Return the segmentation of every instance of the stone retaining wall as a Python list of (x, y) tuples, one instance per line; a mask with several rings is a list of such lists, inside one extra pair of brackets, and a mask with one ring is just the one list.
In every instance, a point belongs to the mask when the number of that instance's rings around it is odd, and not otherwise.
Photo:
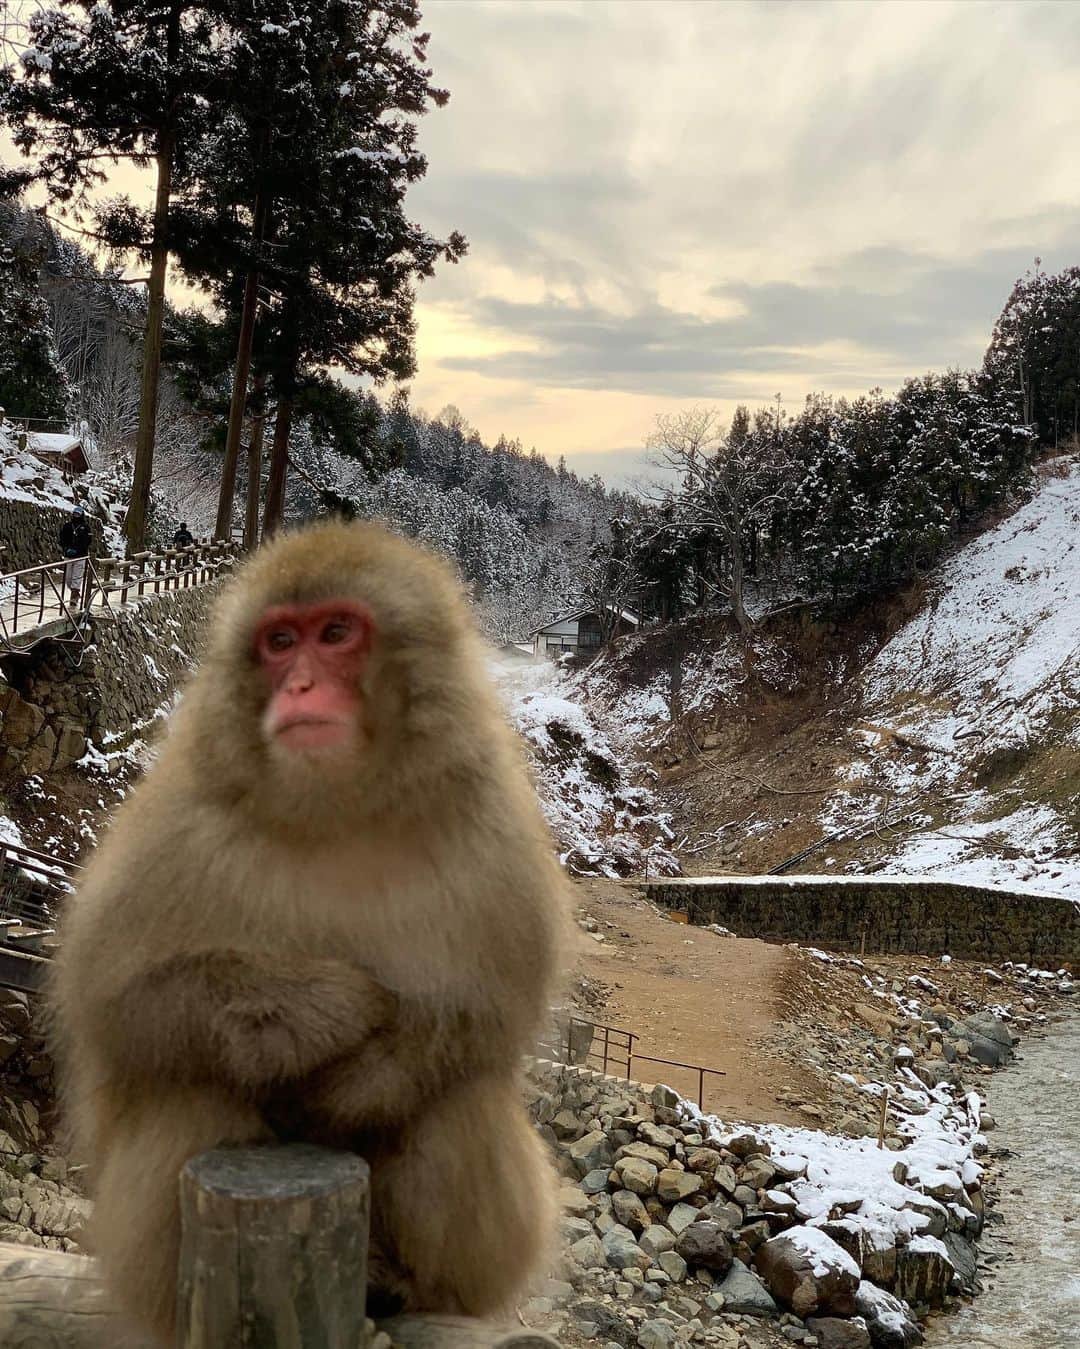
[[(4, 544), (4, 551), (0, 555), (0, 573), (8, 573), (63, 559), (58, 539), (60, 527), (69, 516), (68, 512), (58, 507), (48, 507), (36, 503), (0, 498), (0, 544)], [(88, 514), (93, 540), (92, 555), (99, 556), (103, 553), (101, 521)]]
[(1080, 961), (1080, 905), (1069, 900), (942, 881), (900, 877), (756, 877), (665, 879), (642, 885), (649, 899), (661, 907), (686, 913), (692, 923), (723, 925), (741, 936), (851, 950), (897, 952), (1001, 961), (1007, 959), (1052, 968)]
[(199, 656), (209, 613), (221, 583), (212, 584), (145, 598), (106, 616), (94, 616), (91, 644), (82, 650), (45, 642), (26, 657), (10, 658), (4, 663), (9, 685), (0, 684), (0, 781), (14, 770), (25, 776), (69, 767), (86, 752), (88, 741), (102, 749), (115, 749), (137, 735), (143, 736), (165, 710)]

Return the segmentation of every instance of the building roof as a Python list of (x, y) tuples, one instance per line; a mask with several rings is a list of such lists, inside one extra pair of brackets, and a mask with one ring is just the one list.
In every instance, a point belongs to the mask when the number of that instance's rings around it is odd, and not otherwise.
[(82, 461), (86, 467), (90, 467), (90, 456), (85, 443), (81, 437), (69, 432), (56, 433), (36, 432), (27, 432), (27, 449), (38, 455), (58, 456)]
[[(552, 619), (547, 623), (533, 630), (530, 635), (534, 636), (547, 631), (561, 623), (581, 618), (596, 612), (596, 606), (585, 606), (560, 615)], [(609, 604), (604, 606), (609, 612), (617, 612), (623, 620), (635, 626), (640, 625), (640, 618), (634, 611)]]

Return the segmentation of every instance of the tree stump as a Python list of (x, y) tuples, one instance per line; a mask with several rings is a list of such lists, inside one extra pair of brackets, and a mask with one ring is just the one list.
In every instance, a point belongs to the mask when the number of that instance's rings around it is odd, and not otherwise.
[(300, 1144), (287, 1147), (218, 1148), (189, 1160), (180, 1175), (182, 1234), (178, 1284), (178, 1349), (360, 1349), (364, 1325), (371, 1174), (365, 1161), (350, 1154)]

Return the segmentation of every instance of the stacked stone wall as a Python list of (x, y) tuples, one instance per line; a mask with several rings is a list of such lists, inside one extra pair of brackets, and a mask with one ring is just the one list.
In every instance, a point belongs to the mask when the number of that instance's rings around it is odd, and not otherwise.
[[(7, 573), (61, 560), (62, 552), (59, 543), (59, 530), (70, 513), (60, 508), (44, 506), (36, 503), (0, 498), (0, 544), (5, 545), (0, 557), (0, 573)], [(102, 528), (100, 520), (88, 514), (93, 540), (93, 556), (102, 555)]]
[(1017, 893), (958, 883), (907, 878), (753, 877), (667, 879), (643, 885), (649, 899), (661, 907), (686, 913), (691, 922), (702, 925), (718, 924), (744, 936), (775, 942), (794, 942), (844, 950), (941, 955), (1000, 961), (1009, 959), (1050, 968), (1080, 960), (1080, 905), (1067, 899)]
[(28, 655), (6, 660), (7, 685), (0, 684), (0, 783), (13, 773), (38, 774), (69, 767), (86, 752), (88, 741), (101, 749), (114, 749), (136, 736), (143, 736), (168, 706), (199, 657), (209, 612), (220, 587), (217, 583), (142, 599), (109, 615), (94, 615), (90, 643), (85, 649), (46, 641)]

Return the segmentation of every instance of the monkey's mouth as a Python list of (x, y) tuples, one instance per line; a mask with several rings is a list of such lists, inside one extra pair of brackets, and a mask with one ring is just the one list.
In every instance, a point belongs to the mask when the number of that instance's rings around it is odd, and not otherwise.
[(335, 749), (344, 745), (351, 739), (352, 724), (344, 719), (320, 718), (308, 716), (296, 716), (281, 722), (274, 728), (274, 737), (276, 741), (292, 751)]

